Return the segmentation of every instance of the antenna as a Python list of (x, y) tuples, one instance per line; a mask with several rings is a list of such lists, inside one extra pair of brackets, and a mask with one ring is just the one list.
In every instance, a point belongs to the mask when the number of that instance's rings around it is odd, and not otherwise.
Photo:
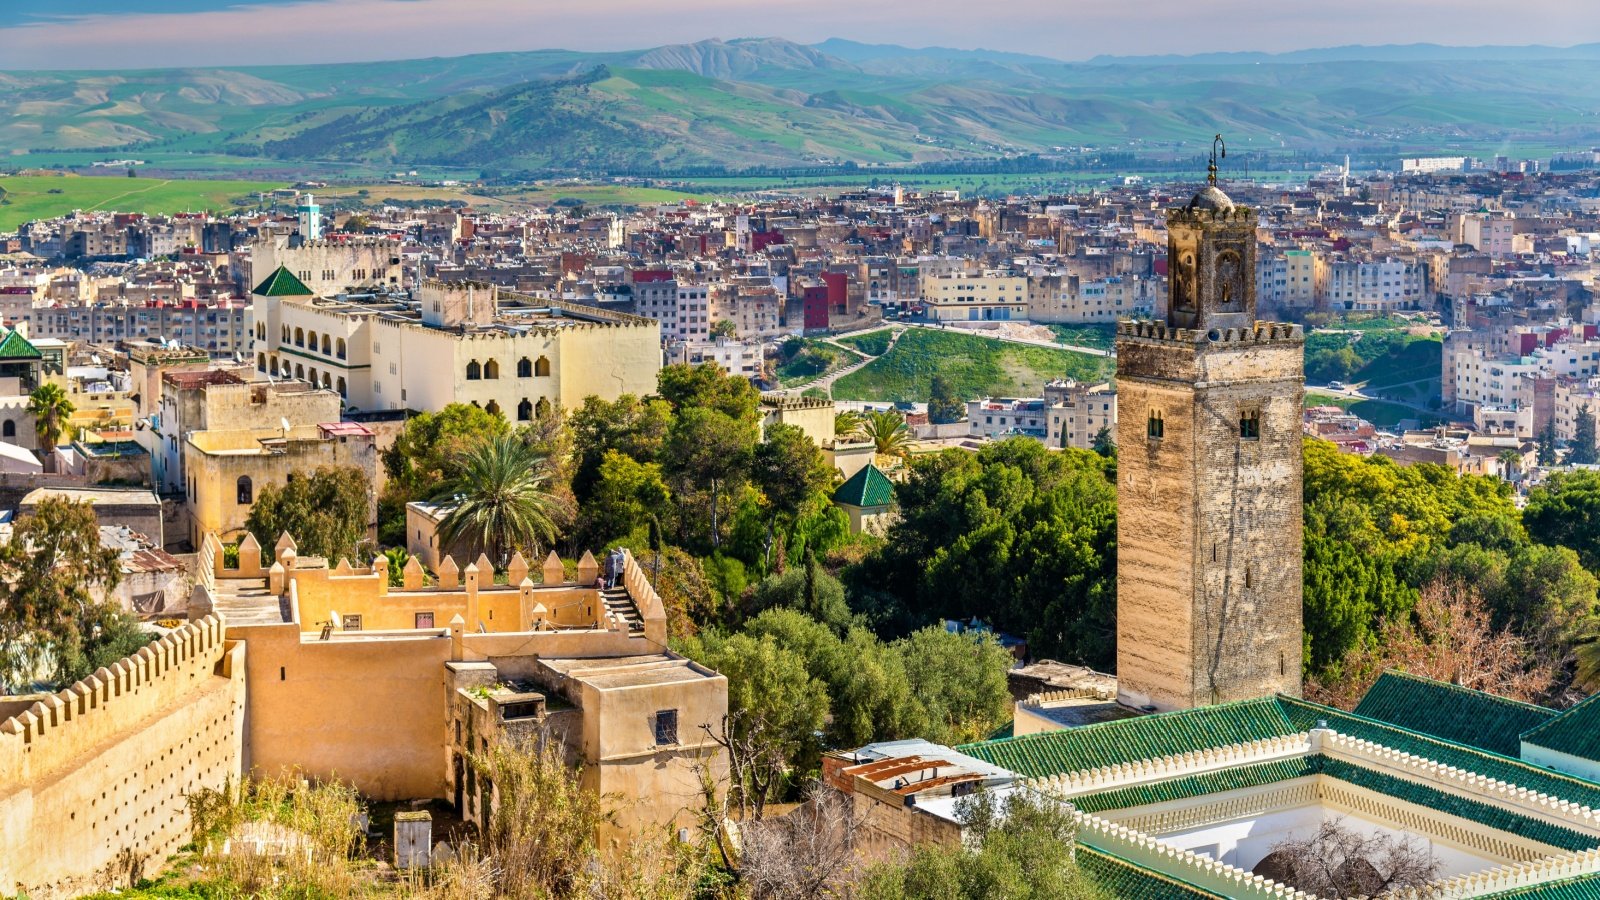
[(1222, 134), (1218, 133), (1214, 137), (1212, 150), (1209, 163), (1207, 180), (1210, 185), (1215, 186), (1217, 182), (1218, 168), (1218, 160), (1226, 158), (1226, 148)]

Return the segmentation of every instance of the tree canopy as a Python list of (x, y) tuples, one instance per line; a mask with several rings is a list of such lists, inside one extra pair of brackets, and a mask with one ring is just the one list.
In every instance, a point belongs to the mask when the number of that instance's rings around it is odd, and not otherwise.
[(358, 561), (363, 558), (371, 518), (369, 511), (371, 486), (365, 474), (353, 466), (321, 467), (312, 473), (295, 478), (281, 487), (269, 486), (260, 489), (244, 525), (264, 549), (274, 546), (279, 536), (286, 532), (291, 535), (301, 555), (325, 557), (332, 561), (342, 558)]

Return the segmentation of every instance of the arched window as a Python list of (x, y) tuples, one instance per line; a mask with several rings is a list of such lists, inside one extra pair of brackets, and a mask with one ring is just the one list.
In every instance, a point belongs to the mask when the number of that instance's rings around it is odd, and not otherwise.
[(253, 484), (250, 476), (241, 476), (237, 481), (237, 502), (241, 505), (248, 505), (253, 503)]
[(308, 370), (309, 380), (310, 384), (314, 387), (316, 387), (318, 383), (318, 374), (314, 367)]
[(485, 411), (493, 415), (498, 416), (502, 413), (496, 401), (492, 400), (485, 406)]
[(550, 363), (546, 357), (541, 356), (535, 363), (535, 376), (546, 377), (550, 375)]
[(0, 424), (0, 437), (8, 438), (12, 438), (16, 436), (16, 426), (14, 421), (9, 419)]
[(281, 327), (281, 341), (287, 344), (290, 340), (290, 328), (286, 324)]
[(347, 344), (345, 338), (339, 338), (336, 343), (336, 356), (340, 359), (345, 359), (347, 356)]
[(533, 412), (533, 404), (528, 399), (524, 398), (519, 404), (517, 410), (517, 417), (518, 421), (526, 422), (531, 420)]
[(341, 397), (342, 398), (347, 398), (347, 383), (345, 377), (339, 377), (337, 380), (337, 390)]
[(549, 401), (545, 398), (541, 398), (536, 405), (535, 410), (536, 417), (541, 420), (545, 419), (550, 415), (551, 409)]
[(277, 376), (279, 373), (278, 358), (275, 356), (270, 359), (269, 366), (270, 375)]
[(321, 377), (322, 381), (322, 388), (332, 390), (332, 380), (330, 375), (327, 371), (323, 372)]
[(466, 380), (473, 381), (480, 380), (482, 371), (480, 364), (475, 360), (471, 360), (466, 367)]
[(497, 380), (499, 376), (499, 368), (498, 361), (491, 359), (484, 366), (483, 375), (486, 380)]
[(321, 340), (321, 352), (325, 355), (331, 355), (331, 343), (330, 336), (324, 333)]
[(258, 371), (265, 372), (267, 369), (267, 361), (265, 353), (258, 353)]
[(1260, 410), (1245, 410), (1240, 413), (1240, 437), (1244, 440), (1258, 440), (1260, 436)]
[(313, 331), (308, 331), (308, 348), (314, 352), (318, 349), (318, 337), (317, 333)]
[(522, 378), (532, 377), (533, 369), (532, 361), (524, 356), (517, 364), (517, 377)]
[(1147, 437), (1150, 439), (1162, 439), (1164, 436), (1164, 419), (1161, 410), (1150, 410), (1147, 424)]
[(297, 327), (294, 331), (294, 341), (297, 346), (304, 347), (304, 334), (303, 329)]
[(305, 376), (304, 366), (300, 364), (296, 364), (295, 369), (295, 377), (300, 380), (304, 380)]

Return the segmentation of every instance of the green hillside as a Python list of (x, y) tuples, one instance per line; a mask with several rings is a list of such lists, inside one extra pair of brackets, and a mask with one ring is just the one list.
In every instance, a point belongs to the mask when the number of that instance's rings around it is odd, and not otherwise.
[(957, 396), (970, 399), (987, 396), (1039, 396), (1046, 381), (1067, 377), (1092, 381), (1109, 376), (1113, 360), (1064, 350), (1006, 342), (957, 331), (911, 328), (901, 337), (894, 348), (865, 367), (835, 382), (832, 389), (834, 399), (850, 400), (927, 402), (935, 373), (950, 380)]
[(1089, 145), (1132, 171), (1140, 154), (1187, 160), (1215, 130), (1227, 133), (1232, 148), (1292, 158), (1296, 151), (1366, 153), (1386, 161), (1404, 153), (1452, 150), (1538, 152), (1600, 141), (1600, 58), (1354, 61), (1275, 60), (1211, 64), (1087, 65), (1000, 54), (959, 54), (838, 44), (808, 47), (777, 39), (699, 42), (612, 54), (548, 51), (391, 62), (210, 69), (68, 72), (0, 72), (0, 144), (17, 165), (79, 165), (127, 152), (166, 170), (380, 174), (400, 165), (441, 167), (470, 177), (647, 169), (786, 167), (988, 159)]
[(64, 176), (0, 176), (0, 231), (8, 231), (29, 220), (54, 217), (77, 210), (112, 210), (164, 214), (208, 210), (225, 210), (256, 205), (261, 193), (286, 186), (280, 183), (202, 180), (166, 180), (119, 177)]

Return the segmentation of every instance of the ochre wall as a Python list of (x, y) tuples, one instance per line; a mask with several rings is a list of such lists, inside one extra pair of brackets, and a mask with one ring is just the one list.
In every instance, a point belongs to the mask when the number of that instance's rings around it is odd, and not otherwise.
[(96, 876), (125, 849), (144, 862), (146, 875), (154, 873), (177, 848), (191, 839), (185, 795), (201, 788), (220, 788), (227, 779), (239, 780), (243, 731), (245, 647), (224, 641), (220, 619), (209, 617), (179, 629), (155, 644), (0, 724), (0, 893), (8, 896), (24, 890), (33, 898), (73, 896), (95, 887)]

